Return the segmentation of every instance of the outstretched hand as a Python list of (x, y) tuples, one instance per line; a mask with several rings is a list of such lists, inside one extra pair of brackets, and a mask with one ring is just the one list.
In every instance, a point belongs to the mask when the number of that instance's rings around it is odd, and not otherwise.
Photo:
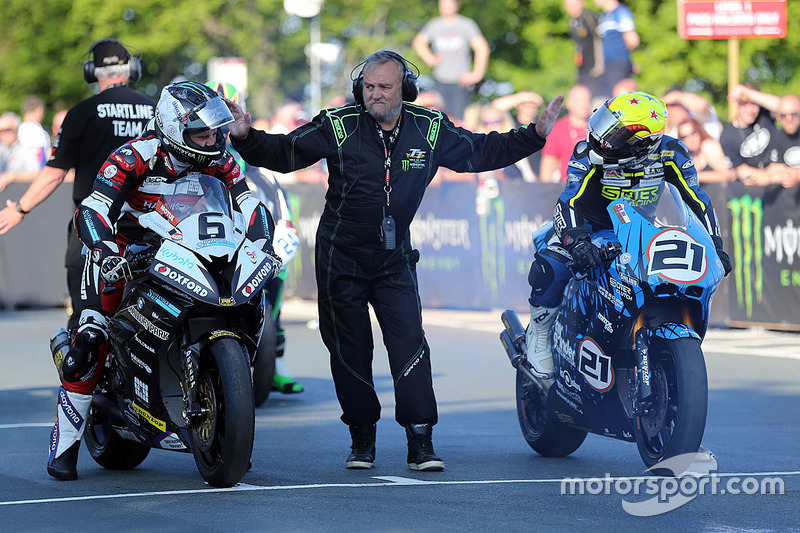
[(552, 130), (557, 119), (563, 108), (564, 95), (559, 95), (551, 100), (543, 112), (540, 119), (536, 124), (535, 128), (537, 133), (542, 137), (547, 137)]
[(249, 113), (245, 113), (239, 105), (229, 99), (222, 97), (228, 107), (235, 120), (233, 123), (228, 124), (229, 131), (231, 136), (238, 139), (243, 139), (248, 135), (251, 124), (251, 116)]
[(10, 200), (6, 200), (6, 207), (0, 211), (0, 235), (7, 233), (11, 229), (16, 226), (22, 221), (23, 215), (16, 210), (16, 203)]

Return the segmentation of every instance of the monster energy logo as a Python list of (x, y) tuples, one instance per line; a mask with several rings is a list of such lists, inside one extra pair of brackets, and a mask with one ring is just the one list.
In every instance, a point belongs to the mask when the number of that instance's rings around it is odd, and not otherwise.
[(403, 171), (408, 171), (410, 166), (410, 164), (409, 160), (406, 159), (401, 161), (401, 166)]
[(753, 301), (762, 302), (763, 294), (763, 254), (762, 235), (763, 211), (761, 198), (753, 198), (749, 195), (745, 195), (739, 198), (731, 199), (727, 204), (732, 214), (731, 234), (733, 239), (734, 268), (737, 306), (745, 309), (747, 319), (753, 316)]

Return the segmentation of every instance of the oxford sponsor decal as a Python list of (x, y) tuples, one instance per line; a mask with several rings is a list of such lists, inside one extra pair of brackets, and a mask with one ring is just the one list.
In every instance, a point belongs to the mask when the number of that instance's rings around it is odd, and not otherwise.
[(135, 403), (133, 403), (131, 407), (137, 413), (145, 420), (152, 425), (161, 431), (166, 433), (166, 423), (163, 421), (155, 417), (146, 410), (140, 406)]
[(176, 282), (187, 289), (186, 290), (193, 293), (202, 298), (208, 295), (208, 290), (202, 285), (183, 274), (162, 263), (159, 263), (154, 267), (154, 271), (161, 276)]
[(246, 297), (251, 296), (254, 292), (265, 279), (272, 270), (272, 265), (265, 263), (263, 267), (256, 272), (246, 286), (242, 289), (241, 293)]

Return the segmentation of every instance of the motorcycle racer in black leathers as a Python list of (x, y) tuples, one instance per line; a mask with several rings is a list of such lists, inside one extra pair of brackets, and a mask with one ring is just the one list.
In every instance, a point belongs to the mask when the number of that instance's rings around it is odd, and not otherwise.
[(92, 192), (80, 205), (74, 217), (78, 235), (88, 249), (80, 295), (84, 301), (79, 326), (71, 348), (64, 358), (56, 421), (51, 436), (48, 474), (60, 479), (75, 479), (78, 449), (95, 386), (108, 349), (107, 318), (115, 312), (122, 298), (122, 288), (130, 273), (123, 251), (127, 245), (141, 238), (145, 230), (138, 223), (138, 216), (156, 209), (156, 203), (165, 187), (182, 176), (195, 172), (217, 177), (229, 188), (231, 195), (249, 223), (246, 236), (270, 255), (274, 223), (268, 209), (253, 197), (235, 160), (225, 149), (226, 136), (221, 128), (234, 120), (222, 98), (206, 86), (195, 82), (178, 82), (164, 88), (157, 106), (156, 115), (143, 134), (112, 152), (97, 174)]
[(572, 274), (566, 263), (572, 262), (574, 272), (600, 266), (602, 261), (599, 248), (592, 243), (592, 234), (600, 230), (613, 228), (606, 206), (621, 197), (632, 197), (631, 187), (639, 183), (638, 197), (631, 200), (647, 203), (648, 183), (655, 192), (659, 183), (665, 179), (676, 187), (687, 205), (703, 223), (712, 238), (727, 275), (732, 269), (729, 257), (723, 250), (718, 220), (708, 195), (700, 188), (696, 170), (685, 143), (664, 134), (667, 111), (663, 102), (644, 92), (632, 92), (609, 99), (588, 119), (588, 140), (578, 142), (568, 165), (566, 186), (555, 205), (551, 236), (537, 252), (529, 272), (531, 320), (527, 329), (527, 356), (537, 374), (544, 379), (551, 377), (554, 367), (551, 351), (553, 341), (552, 326), (566, 286)]

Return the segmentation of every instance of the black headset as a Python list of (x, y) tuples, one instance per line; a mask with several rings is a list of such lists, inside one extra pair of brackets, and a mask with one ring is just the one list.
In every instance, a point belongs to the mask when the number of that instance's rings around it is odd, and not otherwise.
[[(129, 83), (134, 83), (140, 79), (142, 71), (140, 57), (132, 55), (126, 46), (121, 43), (116, 39), (112, 38), (105, 38), (95, 41), (90, 47), (87, 56), (93, 54), (95, 48), (102, 43), (112, 42), (124, 47), (128, 52), (129, 58), (128, 62), (129, 68)], [(98, 81), (95, 71), (95, 66), (93, 57), (87, 59), (83, 64), (83, 72), (84, 78), (87, 83), (93, 83)]]
[[(378, 53), (388, 56), (403, 68), (402, 87), (402, 99), (405, 101), (414, 101), (417, 97), (419, 92), (417, 84), (419, 68), (416, 74), (409, 66), (410, 62), (397, 53), (390, 50), (382, 50)], [(356, 65), (351, 74), (352, 75), (360, 65), (361, 69), (359, 75), (353, 79), (352, 87), (352, 91), (355, 102), (364, 106), (363, 91), (363, 72), (368, 59)]]

